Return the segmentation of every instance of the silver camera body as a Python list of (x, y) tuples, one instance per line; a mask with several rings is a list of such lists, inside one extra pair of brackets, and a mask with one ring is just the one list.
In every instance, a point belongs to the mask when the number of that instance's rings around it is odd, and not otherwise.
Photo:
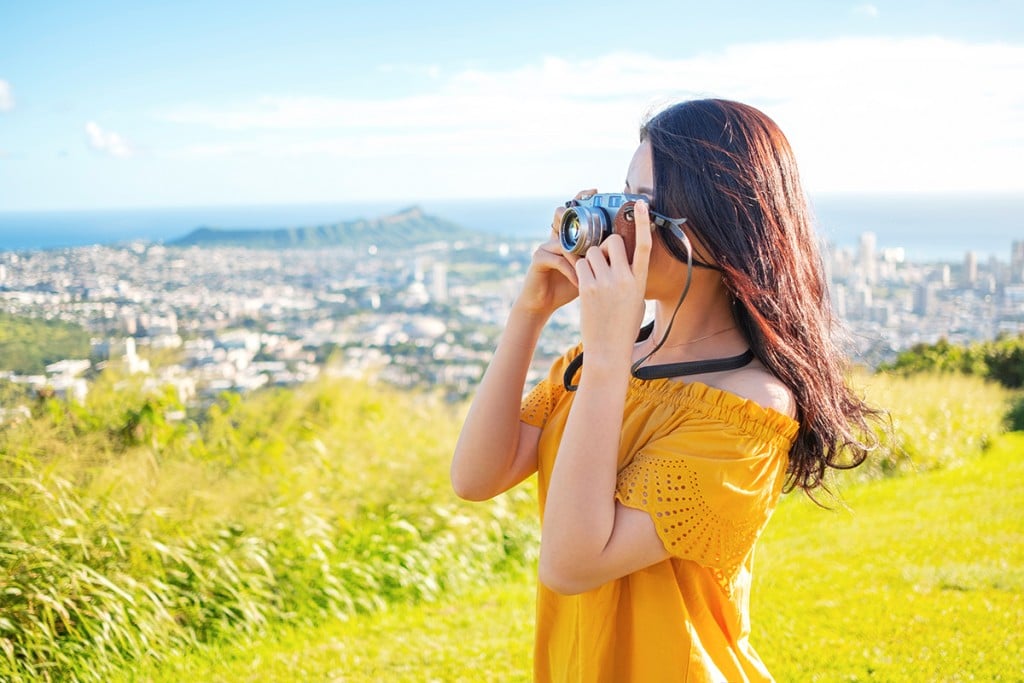
[(632, 247), (635, 242), (635, 223), (633, 213), (633, 206), (637, 200), (648, 200), (644, 195), (613, 193), (602, 193), (579, 199), (574, 199), (565, 203), (566, 210), (562, 216), (559, 232), (561, 247), (565, 253), (583, 256), (591, 246), (597, 246), (611, 235), (617, 233), (621, 235), (627, 244), (627, 251), (632, 255)]

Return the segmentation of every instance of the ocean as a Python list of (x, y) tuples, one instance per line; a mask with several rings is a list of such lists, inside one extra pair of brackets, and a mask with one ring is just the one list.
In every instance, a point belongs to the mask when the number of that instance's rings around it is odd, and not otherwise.
[[(430, 213), (496, 236), (526, 238), (545, 237), (557, 199), (548, 198), (397, 201), (164, 208), (44, 212), (0, 212), (0, 251), (47, 249), (94, 244), (111, 244), (137, 240), (170, 241), (202, 226), (225, 228), (271, 228), (308, 226), (382, 215), (416, 204)], [(983, 196), (917, 195), (824, 195), (811, 198), (820, 236), (836, 246), (856, 247), (861, 232), (875, 232), (878, 248), (903, 248), (909, 261), (961, 261), (966, 251), (974, 251), (983, 259), (994, 256), (1008, 261), (1012, 242), (1024, 239), (1024, 194)]]

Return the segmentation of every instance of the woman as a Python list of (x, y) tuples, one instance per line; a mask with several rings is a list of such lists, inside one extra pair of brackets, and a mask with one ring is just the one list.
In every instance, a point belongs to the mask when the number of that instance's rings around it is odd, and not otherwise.
[[(453, 487), (465, 499), (487, 500), (538, 472), (542, 521), (534, 678), (539, 681), (747, 681), (772, 679), (750, 643), (748, 614), (753, 548), (783, 490), (821, 486), (827, 468), (863, 461), (868, 447), (860, 439), (874, 413), (846, 387), (818, 250), (791, 148), (774, 121), (750, 106), (721, 99), (680, 103), (657, 114), (644, 125), (626, 177), (625, 193), (645, 195), (634, 207), (636, 238), (632, 255), (616, 233), (578, 258), (563, 251), (557, 234), (559, 211), (550, 240), (537, 249), (499, 344), (468, 413), (452, 462)], [(553, 312), (579, 295), (582, 344), (554, 363), (549, 376), (520, 401), (529, 364), (542, 328)], [(654, 323), (640, 331), (645, 299), (654, 301)]]

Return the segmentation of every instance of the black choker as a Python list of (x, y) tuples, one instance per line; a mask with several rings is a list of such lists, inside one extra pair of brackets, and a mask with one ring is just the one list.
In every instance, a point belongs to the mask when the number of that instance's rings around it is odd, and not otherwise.
[[(634, 367), (631, 371), (632, 376), (638, 379), (645, 380), (664, 379), (689, 375), (720, 372), (737, 369), (746, 366), (755, 358), (753, 351), (749, 349), (743, 353), (730, 357), (693, 361), (672, 363), (640, 367)], [(583, 352), (570, 361), (563, 376), (563, 383), (567, 391), (575, 391), (579, 386), (573, 383), (573, 379), (583, 366)], [(653, 322), (641, 329), (637, 341), (643, 341), (649, 337), (653, 329)]]

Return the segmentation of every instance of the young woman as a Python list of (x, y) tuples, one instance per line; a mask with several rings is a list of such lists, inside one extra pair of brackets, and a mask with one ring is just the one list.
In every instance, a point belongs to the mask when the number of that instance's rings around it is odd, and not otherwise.
[[(753, 107), (720, 99), (680, 103), (655, 115), (644, 126), (626, 176), (625, 192), (647, 197), (634, 205), (635, 248), (616, 233), (578, 257), (563, 251), (557, 230), (563, 209), (556, 212), (551, 239), (537, 249), (501, 339), (472, 404), (454, 454), (451, 475), (456, 494), (470, 500), (487, 500), (538, 472), (542, 525), (534, 667), (536, 681), (756, 681), (772, 679), (750, 643), (748, 611), (753, 549), (783, 490), (819, 487), (827, 468), (863, 461), (868, 447), (861, 439), (874, 412), (846, 387), (816, 240), (790, 146), (774, 122)], [(553, 312), (579, 296), (582, 343), (556, 361), (549, 375), (521, 400), (527, 372), (541, 330)], [(654, 301), (654, 323), (641, 329), (645, 299)]]

